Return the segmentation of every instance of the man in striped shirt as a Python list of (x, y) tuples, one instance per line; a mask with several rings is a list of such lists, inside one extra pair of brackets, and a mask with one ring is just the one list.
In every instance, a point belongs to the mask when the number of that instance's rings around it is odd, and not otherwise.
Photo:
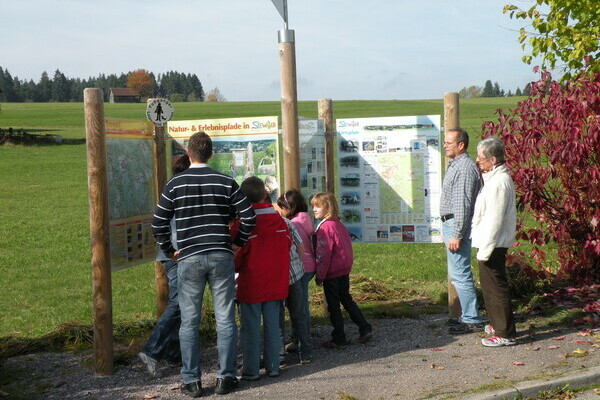
[[(233, 178), (215, 171), (206, 164), (212, 155), (212, 140), (205, 132), (198, 132), (190, 137), (187, 150), (191, 163), (190, 168), (182, 173), (174, 176), (166, 185), (159, 200), (152, 223), (153, 234), (165, 255), (178, 263), (178, 289), (181, 314), (180, 341), (183, 365), (181, 371), (183, 382), (182, 391), (192, 397), (200, 397), (202, 393), (199, 364), (200, 358), (199, 327), (204, 290), (207, 282), (212, 294), (216, 325), (219, 365), (215, 393), (226, 394), (237, 387), (236, 345), (237, 341), (234, 306), (234, 272), (233, 253), (245, 244), (255, 225), (255, 211)], [(241, 223), (237, 235), (231, 240), (228, 223), (232, 211), (236, 213)], [(172, 217), (176, 223), (178, 252), (170, 241), (170, 226), (169, 222)]]
[(467, 153), (469, 138), (466, 131), (456, 128), (448, 131), (445, 135), (444, 148), (446, 157), (450, 159), (449, 165), (444, 177), (440, 203), (440, 214), (442, 222), (442, 233), (447, 252), (447, 259), (448, 275), (457, 293), (461, 308), (460, 323), (455, 324), (449, 328), (449, 333), (456, 334), (482, 331), (484, 326), (478, 310), (476, 291), (470, 265), (471, 247), (470, 232), (475, 200), (481, 186), (481, 177), (475, 164), (469, 157)]

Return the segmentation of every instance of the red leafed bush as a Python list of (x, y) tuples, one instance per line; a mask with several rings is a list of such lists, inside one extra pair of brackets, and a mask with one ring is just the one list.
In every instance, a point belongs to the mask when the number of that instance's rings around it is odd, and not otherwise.
[(562, 85), (552, 80), (550, 73), (542, 73), (540, 80), (532, 85), (530, 97), (518, 103), (516, 108), (507, 113), (497, 109), (498, 122), (486, 122), (483, 126), (483, 137), (496, 136), (505, 142), (507, 166), (511, 169), (517, 195), (518, 210), (531, 212), (537, 222), (535, 227), (526, 227), (518, 223), (517, 239), (527, 241), (534, 245), (530, 255), (539, 267), (545, 257), (544, 246), (552, 240), (557, 244), (560, 265), (558, 277), (567, 279), (578, 284), (600, 282), (600, 74), (596, 74), (593, 79), (582, 77)]

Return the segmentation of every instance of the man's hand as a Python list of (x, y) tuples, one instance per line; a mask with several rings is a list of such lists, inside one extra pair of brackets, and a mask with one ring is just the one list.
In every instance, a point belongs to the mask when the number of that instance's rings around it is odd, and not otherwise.
[(178, 259), (177, 258), (180, 253), (180, 251), (176, 251), (170, 258), (173, 262), (177, 263), (178, 261)]
[(234, 244), (233, 245), (232, 243), (231, 248), (234, 253), (234, 254), (238, 252), (241, 248), (241, 247)]
[(451, 237), (448, 241), (448, 247), (447, 245), (448, 250), (452, 252), (456, 252), (459, 248), (461, 239)]
[(315, 281), (316, 285), (320, 287), (323, 286), (323, 281), (318, 279), (315, 279)]

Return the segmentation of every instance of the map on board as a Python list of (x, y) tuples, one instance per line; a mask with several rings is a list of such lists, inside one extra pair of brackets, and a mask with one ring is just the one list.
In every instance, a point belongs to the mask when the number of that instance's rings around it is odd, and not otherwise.
[(151, 123), (144, 121), (106, 120), (107, 171), (109, 190), (109, 211), (111, 267), (113, 271), (153, 261), (157, 253), (157, 247), (152, 234), (151, 223), (156, 203), (154, 184), (155, 180), (154, 175), (152, 144), (153, 127)]
[(341, 218), (354, 241), (367, 242), (377, 242), (436, 243), (441, 242), (439, 214), (441, 186), (440, 116), (415, 116), (411, 117), (398, 117), (347, 119), (337, 120), (338, 144), (338, 190)]

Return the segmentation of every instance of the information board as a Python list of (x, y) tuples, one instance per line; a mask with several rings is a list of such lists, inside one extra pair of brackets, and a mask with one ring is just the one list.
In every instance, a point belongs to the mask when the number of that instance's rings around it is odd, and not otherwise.
[(279, 195), (280, 179), (279, 145), (278, 140), (278, 119), (275, 115), (265, 117), (256, 117), (202, 120), (169, 121), (167, 125), (171, 160), (169, 165), (173, 165), (177, 158), (184, 154), (190, 136), (199, 131), (203, 131), (209, 135), (213, 142), (213, 156), (208, 163), (210, 167), (226, 175), (230, 175), (240, 184), (248, 176), (258, 176), (263, 180), (271, 193), (271, 198), (276, 200)]
[(342, 220), (355, 242), (441, 243), (439, 212), (441, 189), (441, 153), (440, 116), (422, 116), (345, 119), (337, 120), (338, 198)]
[(299, 126), (300, 164), (300, 189), (307, 202), (315, 193), (326, 191), (325, 149), (325, 128), (323, 119), (312, 119), (300, 117), (298, 122)]
[(114, 271), (128, 267), (153, 261), (157, 253), (157, 247), (152, 234), (151, 223), (156, 202), (154, 186), (155, 182), (154, 174), (152, 149), (153, 141), (153, 124), (147, 121), (131, 121), (110, 119), (105, 121), (105, 127), (107, 150), (107, 168), (109, 192), (109, 212), (111, 269)]

